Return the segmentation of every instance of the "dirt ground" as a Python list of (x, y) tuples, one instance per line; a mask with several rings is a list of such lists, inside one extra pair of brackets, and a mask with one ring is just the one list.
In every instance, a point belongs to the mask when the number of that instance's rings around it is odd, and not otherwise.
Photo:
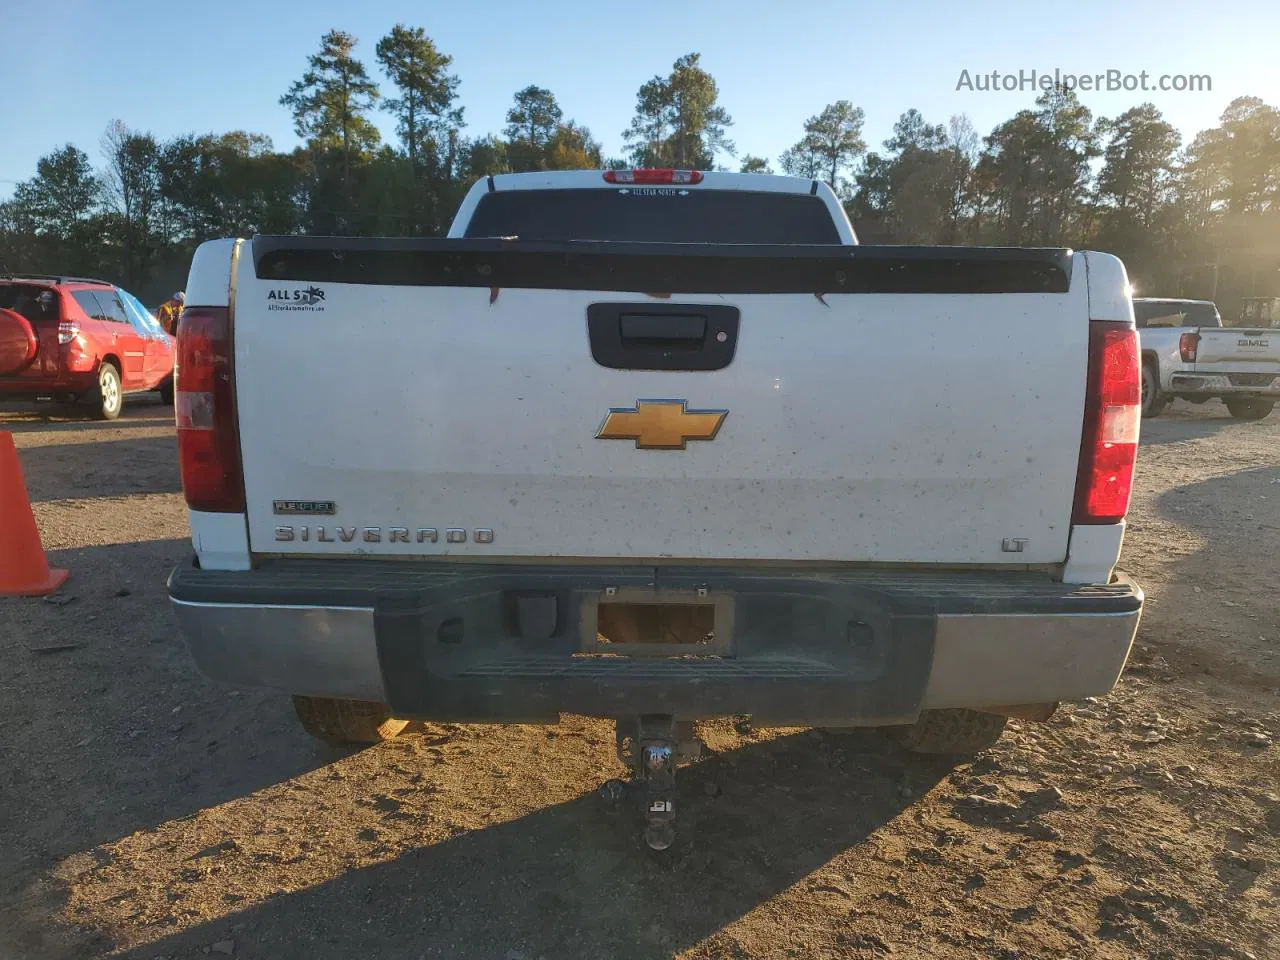
[(201, 679), (186, 658), (165, 598), (164, 578), (190, 547), (176, 469), (171, 411), (144, 397), (116, 424), (75, 422), (17, 406), (0, 413), (0, 430), (13, 430), (50, 560), (73, 571), (56, 601), (0, 599), (0, 959), (120, 956), (151, 958), (640, 958), (1280, 958), (1280, 534), (1280, 412), (1259, 423), (1234, 423), (1219, 404), (1181, 405), (1143, 426), (1139, 489), (1122, 566), (1137, 577), (1150, 598), (1134, 656), (1114, 695), (1064, 708), (1049, 723), (1014, 722), (999, 747), (969, 763), (926, 760), (898, 753), (881, 735), (775, 730), (738, 735), (727, 723), (704, 731), (715, 753), (682, 773), (681, 840), (662, 856), (643, 848), (634, 821), (609, 817), (594, 790), (619, 772), (607, 723), (569, 718), (558, 728), (435, 727), (362, 752), (336, 753), (312, 742), (295, 723), (287, 696), (229, 690)]

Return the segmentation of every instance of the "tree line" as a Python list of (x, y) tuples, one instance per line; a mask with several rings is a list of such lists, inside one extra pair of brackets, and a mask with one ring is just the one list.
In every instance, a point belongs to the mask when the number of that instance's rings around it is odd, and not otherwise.
[[(440, 236), (474, 179), (501, 172), (665, 165), (771, 174), (773, 161), (739, 153), (730, 136), (734, 123), (698, 53), (690, 53), (638, 88), (623, 157), (606, 157), (589, 129), (566, 117), (553, 91), (532, 84), (514, 93), (502, 133), (470, 137), (452, 59), (420, 28), (395, 25), (373, 48), (381, 82), (357, 54), (357, 38), (336, 29), (325, 34), (302, 76), (279, 96), (303, 144), (288, 152), (276, 150), (268, 136), (246, 131), (184, 135), (166, 141), (113, 120), (100, 143), (101, 164), (72, 143), (50, 152), (0, 209), (0, 270), (105, 275), (153, 301), (181, 286), (194, 246), (208, 237), (298, 233), (403, 236)], [(1135, 106), (1115, 118), (1095, 117), (1071, 90), (1051, 90), (983, 136), (963, 114), (933, 124), (913, 108), (900, 115), (890, 138), (874, 149), (864, 140), (864, 111), (848, 99), (827, 105), (804, 122), (798, 141), (775, 159), (780, 172), (827, 181), (840, 196), (863, 242), (1073, 247), (1106, 250), (1123, 258), (1141, 294), (1216, 298), (1229, 321), (1245, 296), (1280, 296), (1280, 109), (1252, 96), (1230, 101), (1216, 126), (1186, 141), (1150, 102)], [(395, 121), (395, 142), (385, 143), (371, 118), (381, 110)]]

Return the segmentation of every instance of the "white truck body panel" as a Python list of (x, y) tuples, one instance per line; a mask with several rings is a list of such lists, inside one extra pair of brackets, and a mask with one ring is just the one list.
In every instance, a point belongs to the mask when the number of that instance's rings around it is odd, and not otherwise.
[[(1060, 295), (871, 295), (785, 296), (679, 297), (680, 303), (733, 303), (743, 311), (737, 354), (729, 368), (714, 372), (644, 372), (607, 369), (591, 361), (583, 317), (590, 302), (644, 300), (643, 294), (505, 289), (493, 304), (483, 289), (326, 285), (323, 312), (268, 311), (268, 291), (303, 286), (257, 280), (248, 257), (241, 260), (235, 316), (235, 362), (250, 544), (254, 552), (329, 555), (820, 560), (938, 564), (1060, 564), (1066, 557), (1084, 400), (1089, 308), (1085, 267), (1077, 262), (1070, 293)], [(692, 409), (728, 409), (728, 416), (713, 443), (690, 442), (684, 451), (639, 450), (631, 443), (593, 438), (606, 412), (647, 398), (684, 398)], [(274, 500), (333, 500), (337, 515), (315, 519), (331, 542), (276, 539), (276, 526), (308, 519), (273, 515)], [(445, 528), (493, 529), (493, 543), (445, 543)], [(389, 540), (389, 528), (413, 530), (408, 542)], [(440, 530), (438, 542), (416, 540), (420, 528)], [(1004, 552), (1005, 539), (1023, 539), (1023, 553)], [(336, 526), (359, 531), (349, 543), (333, 533)]]
[(237, 513), (213, 513), (201, 511), (189, 511), (189, 523), (192, 533), (193, 549), (205, 568), (231, 571), (251, 569), (251, 561), (245, 515)]
[(187, 304), (200, 306), (225, 307), (231, 303), (234, 255), (241, 241), (230, 239), (219, 239), (201, 244), (194, 253), (185, 294)]
[(1178, 328), (1157, 327), (1153, 328), (1139, 329), (1140, 344), (1144, 358), (1155, 366), (1161, 391), (1166, 393), (1172, 391), (1172, 378), (1175, 373), (1190, 372), (1193, 365), (1182, 360), (1179, 347), (1179, 339), (1181, 334), (1195, 328)]

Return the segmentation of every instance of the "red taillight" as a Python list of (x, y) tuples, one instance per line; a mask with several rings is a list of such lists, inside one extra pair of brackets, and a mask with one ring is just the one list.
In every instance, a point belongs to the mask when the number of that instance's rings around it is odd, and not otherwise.
[(645, 185), (666, 184), (696, 184), (702, 182), (703, 176), (701, 171), (664, 168), (650, 168), (646, 169), (616, 170), (604, 171), (604, 178), (608, 183)]
[(58, 328), (58, 343), (62, 345), (70, 344), (80, 332), (80, 328), (78, 321), (72, 320), (70, 321), (60, 321)]
[(1179, 350), (1182, 361), (1188, 363), (1192, 363), (1196, 361), (1200, 335), (1195, 332), (1188, 332), (1182, 334), (1179, 339)]
[(225, 308), (191, 307), (184, 310), (177, 328), (177, 355), (175, 377), (175, 409), (182, 483), (187, 505), (195, 511), (226, 513), (244, 512), (245, 500), (234, 399), (229, 311)]
[(1139, 345), (1136, 330), (1125, 323), (1091, 321), (1087, 389), (1081, 452), (1073, 516), (1073, 524), (1114, 524), (1123, 520), (1129, 508), (1137, 454), (1141, 404), (1141, 374)]

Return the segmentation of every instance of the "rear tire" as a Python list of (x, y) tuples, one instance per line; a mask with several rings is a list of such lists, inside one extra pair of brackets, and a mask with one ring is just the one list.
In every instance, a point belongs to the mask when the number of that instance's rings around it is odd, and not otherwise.
[(98, 419), (111, 421), (119, 418), (123, 404), (123, 392), (119, 370), (112, 362), (105, 362), (100, 365), (97, 387), (89, 391), (84, 399), (92, 409), (93, 415)]
[(1223, 400), (1230, 414), (1234, 419), (1250, 421), (1262, 420), (1271, 413), (1275, 404), (1275, 400), (1259, 398), (1239, 398)]
[(174, 382), (172, 376), (157, 387), (161, 402), (165, 405), (172, 406), (174, 402)]
[(412, 722), (393, 718), (385, 704), (365, 701), (301, 696), (293, 696), (293, 702), (298, 719), (306, 732), (315, 738), (333, 746), (342, 746), (376, 743), (392, 739), (404, 732)]
[(890, 728), (891, 734), (903, 748), (915, 753), (951, 755), (971, 755), (979, 753), (995, 745), (1004, 731), (1007, 721), (1007, 717), (966, 709), (922, 710), (916, 723), (910, 726)]
[(1157, 369), (1153, 363), (1144, 363), (1142, 368), (1141, 395), (1142, 417), (1147, 418), (1154, 418), (1162, 412), (1169, 402), (1169, 398), (1161, 394)]

